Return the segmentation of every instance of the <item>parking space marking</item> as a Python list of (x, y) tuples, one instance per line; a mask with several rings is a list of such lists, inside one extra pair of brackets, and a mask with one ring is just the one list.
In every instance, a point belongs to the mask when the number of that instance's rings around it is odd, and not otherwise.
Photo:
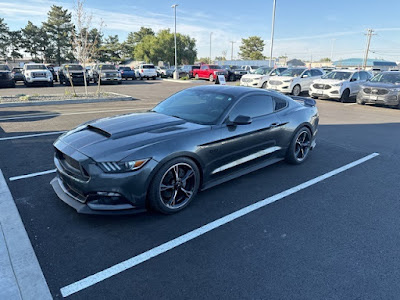
[(14, 120), (26, 119), (39, 118), (56, 117), (58, 116), (75, 115), (89, 114), (100, 113), (117, 112), (126, 111), (130, 111), (144, 109), (148, 109), (149, 107), (147, 106), (145, 107), (138, 107), (125, 109), (109, 110), (89, 111), (78, 112), (64, 113), (43, 114), (42, 114), (26, 116), (21, 116), (4, 118), (0, 118), (0, 122)]
[(12, 140), (17, 139), (29, 138), (42, 136), (53, 135), (65, 133), (67, 131), (58, 131), (56, 132), (51, 132), (36, 134), (25, 135), (17, 136), (8, 137), (0, 138), (0, 141)]
[(44, 175), (54, 173), (56, 172), (56, 169), (51, 169), (53, 170), (50, 170), (34, 173), (23, 175), (12, 177), (9, 178), (9, 181), (15, 181), (17, 180), (29, 178)]
[(111, 277), (142, 263), (198, 237), (232, 221), (279, 200), (296, 193), (329, 178), (361, 164), (379, 155), (379, 153), (373, 153), (360, 159), (329, 172), (307, 181), (294, 187), (245, 207), (221, 218), (207, 224), (199, 228), (193, 230), (176, 238), (129, 259), (80, 280), (76, 282), (61, 288), (60, 290), (63, 297), (67, 297)]
[(344, 104), (344, 106), (348, 106), (357, 105), (357, 103), (346, 103), (348, 104)]

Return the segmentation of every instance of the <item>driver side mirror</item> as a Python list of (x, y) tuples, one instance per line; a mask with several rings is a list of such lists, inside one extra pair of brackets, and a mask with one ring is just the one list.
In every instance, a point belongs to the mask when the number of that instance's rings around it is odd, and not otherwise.
[(308, 76), (309, 75), (305, 74), (300, 77), (304, 78), (307, 78)]
[(351, 78), (350, 81), (351, 82), (357, 81), (357, 78)]
[(229, 121), (227, 125), (229, 126), (236, 125), (247, 125), (252, 123), (252, 120), (250, 116), (238, 115), (233, 121)]

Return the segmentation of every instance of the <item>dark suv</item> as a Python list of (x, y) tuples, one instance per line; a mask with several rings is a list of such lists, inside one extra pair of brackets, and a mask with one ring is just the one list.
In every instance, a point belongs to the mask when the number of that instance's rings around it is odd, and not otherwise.
[[(84, 76), (85, 70), (81, 65), (77, 64), (65, 64), (60, 67), (58, 74), (60, 84), (69, 85), (71, 84), (70, 80), (75, 85), (79, 84), (84, 85)], [(87, 85), (89, 85), (89, 77), (87, 73), (86, 76)]]
[(13, 68), (11, 72), (15, 82), (18, 81), (24, 81), (24, 75), (22, 73), (22, 68), (16, 68), (18, 67), (14, 68)]
[(10, 87), (14, 88), (15, 86), (15, 82), (11, 72), (8, 66), (4, 64), (0, 64), (0, 87), (2, 86), (6, 87)]
[(182, 66), (181, 70), (188, 74), (189, 78), (194, 78), (193, 71), (195, 69), (200, 69), (200, 66), (198, 65), (185, 65), (183, 66)]

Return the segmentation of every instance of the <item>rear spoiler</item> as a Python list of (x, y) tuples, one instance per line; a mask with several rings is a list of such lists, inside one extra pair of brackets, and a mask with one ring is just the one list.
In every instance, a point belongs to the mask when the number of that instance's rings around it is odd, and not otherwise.
[(316, 101), (314, 99), (303, 97), (299, 97), (293, 96), (292, 99), (296, 101), (305, 106), (309, 106), (311, 107), (316, 106)]

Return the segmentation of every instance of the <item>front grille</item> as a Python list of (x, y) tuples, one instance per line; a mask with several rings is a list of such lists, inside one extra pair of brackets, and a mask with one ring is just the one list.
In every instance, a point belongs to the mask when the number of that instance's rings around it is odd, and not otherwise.
[(254, 81), (250, 78), (243, 78), (242, 81), (245, 82), (251, 82)]
[(316, 83), (318, 84), (313, 84), (313, 87), (316, 89), (323, 89), (327, 90), (331, 88), (331, 86), (326, 84), (320, 84)]
[(32, 78), (37, 78), (46, 77), (46, 73), (44, 72), (32, 72), (32, 75), (31, 73)]
[(56, 150), (56, 154), (55, 154), (59, 161), (61, 166), (62, 166), (64, 172), (70, 176), (82, 181), (88, 181), (90, 177), (86, 170), (80, 165), (80, 163), (57, 149)]
[(75, 78), (83, 78), (84, 77), (83, 73), (71, 73), (72, 77)]
[(80, 202), (84, 203), (86, 201), (86, 197), (82, 192), (78, 191), (64, 181), (63, 182), (62, 177), (60, 177), (62, 181), (62, 183), (66, 191), (77, 200)]
[(109, 78), (117, 77), (117, 74), (115, 73), (106, 73), (106, 77)]
[(270, 82), (269, 80), (269, 84), (272, 85), (280, 85), (284, 82), (280, 81), (271, 80)]
[(376, 93), (378, 95), (384, 95), (388, 94), (388, 90), (386, 89), (377, 89), (375, 92), (375, 88), (374, 90), (373, 88), (371, 92), (374, 94)]

